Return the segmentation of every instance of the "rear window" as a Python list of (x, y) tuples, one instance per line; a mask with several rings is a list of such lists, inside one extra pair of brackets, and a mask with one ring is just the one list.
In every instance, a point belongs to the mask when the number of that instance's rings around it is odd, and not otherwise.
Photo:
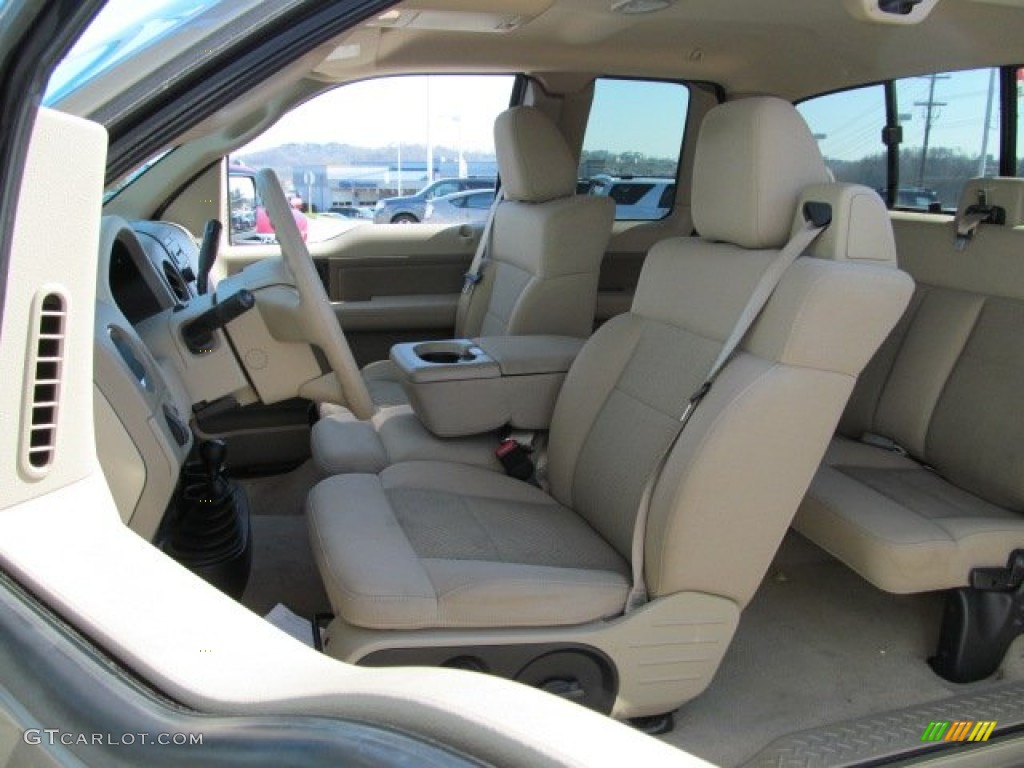
[[(676, 82), (599, 78), (595, 83), (595, 90), (581, 153), (578, 191), (609, 195), (616, 201), (616, 219), (621, 220), (654, 220), (663, 218), (671, 212), (674, 201), (674, 189), (669, 196), (662, 195), (648, 205), (638, 205), (660, 180), (673, 184), (678, 176), (690, 96), (688, 85)], [(633, 181), (639, 177), (656, 181)]]

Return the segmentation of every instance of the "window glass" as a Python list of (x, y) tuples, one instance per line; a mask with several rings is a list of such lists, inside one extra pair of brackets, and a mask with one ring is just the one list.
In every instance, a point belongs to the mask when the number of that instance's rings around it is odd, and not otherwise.
[(689, 87), (679, 83), (602, 78), (597, 80), (581, 155), (578, 191), (611, 196), (616, 202), (616, 218), (622, 220), (651, 220), (664, 218), (670, 213), (674, 197), (689, 100)]
[[(895, 207), (925, 211), (955, 210), (965, 180), (976, 177), (997, 175), (999, 166), (999, 72), (994, 68), (905, 78), (894, 82), (898, 119), (903, 131), (899, 150), (899, 178)], [(838, 181), (866, 184), (882, 193), (887, 185), (887, 153), (880, 136), (886, 122), (884, 86), (878, 85), (813, 98), (798, 106), (817, 139), (828, 165)]]
[(837, 181), (861, 184), (883, 192), (887, 184), (887, 154), (881, 138), (886, 119), (884, 86), (878, 85), (835, 93), (808, 100), (798, 105), (798, 109), (808, 124), (818, 143), (827, 165)]
[(1024, 176), (1024, 67), (1016, 69), (1016, 104), (1017, 126), (1016, 149), (1017, 156), (1016, 175), (1020, 177)]
[(920, 207), (923, 202), (949, 211), (956, 208), (964, 181), (976, 177), (997, 175), (999, 166), (999, 74), (997, 69), (983, 69), (910, 78), (896, 81), (896, 93), (903, 133), (903, 141), (900, 148), (900, 181), (898, 206)]
[[(332, 238), (354, 227), (378, 223), (419, 223), (424, 219), (428, 200), (471, 189), (493, 190), (497, 173), (492, 128), (496, 115), (509, 106), (513, 76), (436, 75), (385, 78), (355, 83), (318, 96), (289, 113), (259, 137), (231, 155), (232, 222), (249, 223), (242, 210), (235, 211), (234, 200), (241, 197), (237, 180), (265, 166), (274, 169), (295, 209), (294, 215), (310, 243)], [(232, 242), (268, 242), (275, 238), (257, 199), (253, 231), (232, 231)]]
[(494, 199), (494, 194), (490, 192), (484, 192), (468, 196), (466, 205), (471, 208), (484, 209), (488, 209), (493, 205)]

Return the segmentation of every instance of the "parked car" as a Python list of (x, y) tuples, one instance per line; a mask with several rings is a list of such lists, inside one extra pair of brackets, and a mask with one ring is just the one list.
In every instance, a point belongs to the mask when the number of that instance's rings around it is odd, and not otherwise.
[(381, 199), (376, 205), (374, 219), (375, 223), (417, 223), (423, 221), (427, 202), (433, 199), (458, 192), (476, 189), (494, 189), (496, 179), (483, 177), (458, 178), (440, 179), (429, 184), (414, 195)]
[(492, 190), (460, 192), (435, 198), (426, 204), (423, 221), (427, 223), (478, 223), (486, 221), (489, 212), (494, 203), (496, 191)]
[(615, 177), (600, 175), (590, 180), (588, 194), (609, 196), (616, 201), (616, 220), (658, 220), (664, 218), (672, 208), (675, 198), (676, 184), (674, 180), (654, 177)]
[(337, 214), (346, 218), (357, 219), (368, 217), (364, 209), (355, 206), (347, 205), (335, 205), (330, 208), (328, 212), (333, 214)]
[(941, 201), (935, 189), (916, 187), (900, 187), (897, 192), (896, 207), (935, 212), (941, 211)]

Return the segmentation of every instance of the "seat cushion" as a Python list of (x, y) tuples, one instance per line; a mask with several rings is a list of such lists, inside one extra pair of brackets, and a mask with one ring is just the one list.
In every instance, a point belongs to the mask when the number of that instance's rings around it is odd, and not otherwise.
[(321, 418), (313, 427), (311, 434), (312, 455), (317, 466), (324, 475), (352, 473), (377, 473), (389, 465), (406, 461), (431, 460), (478, 466), (496, 472), (505, 472), (494, 452), (500, 441), (495, 433), (456, 438), (442, 438), (434, 435), (419, 421), (409, 405), (381, 407), (371, 421), (360, 421), (348, 409), (336, 408), (327, 413), (321, 407)]
[(843, 438), (835, 438), (794, 520), (794, 527), (880, 588), (895, 593), (910, 593), (966, 586), (972, 568), (1005, 565), (1009, 552), (1024, 545), (1024, 515), (988, 502), (951, 484), (933, 471), (898, 453)]
[(581, 624), (621, 613), (630, 587), (629, 565), (583, 519), (535, 487), (482, 469), (440, 462), (410, 462), (391, 465), (379, 475), (347, 475), (330, 478), (316, 485), (307, 499), (312, 545), (334, 610), (351, 624), (378, 629), (525, 627)]

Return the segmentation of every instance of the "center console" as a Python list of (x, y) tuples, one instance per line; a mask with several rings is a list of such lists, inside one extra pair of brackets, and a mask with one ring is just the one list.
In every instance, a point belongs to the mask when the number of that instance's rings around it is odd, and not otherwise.
[(406, 343), (392, 346), (391, 359), (397, 369), (399, 379), (418, 418), (433, 433), (443, 438), (485, 433), (506, 425), (519, 429), (540, 430), (548, 428), (556, 399), (569, 368), (585, 340), (572, 337), (534, 335), (489, 337)]

